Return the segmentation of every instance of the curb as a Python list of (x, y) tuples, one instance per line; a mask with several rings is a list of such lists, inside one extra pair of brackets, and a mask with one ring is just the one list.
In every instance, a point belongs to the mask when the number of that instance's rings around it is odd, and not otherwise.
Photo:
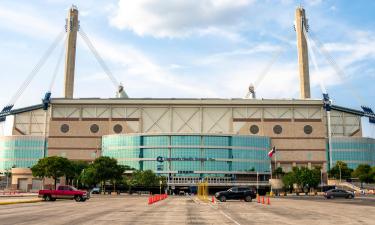
[(28, 200), (22, 201), (6, 202), (0, 202), (0, 205), (7, 205), (14, 204), (29, 203), (34, 203), (43, 201), (40, 199), (36, 199), (38, 200)]

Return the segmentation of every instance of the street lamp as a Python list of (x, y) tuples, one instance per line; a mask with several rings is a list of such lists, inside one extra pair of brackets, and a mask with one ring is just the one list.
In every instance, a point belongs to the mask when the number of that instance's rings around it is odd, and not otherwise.
[(159, 180), (160, 188), (160, 194), (161, 196), (161, 192), (162, 180)]

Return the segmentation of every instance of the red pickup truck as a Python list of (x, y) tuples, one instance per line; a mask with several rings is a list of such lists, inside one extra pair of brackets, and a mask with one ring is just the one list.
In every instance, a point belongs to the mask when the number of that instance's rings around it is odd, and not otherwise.
[(69, 186), (65, 185), (61, 185), (56, 189), (58, 190), (39, 190), (38, 197), (43, 198), (43, 200), (48, 201), (54, 201), (57, 199), (73, 199), (77, 201), (78, 202), (82, 201), (83, 202), (90, 198), (89, 192), (77, 190), (76, 188)]

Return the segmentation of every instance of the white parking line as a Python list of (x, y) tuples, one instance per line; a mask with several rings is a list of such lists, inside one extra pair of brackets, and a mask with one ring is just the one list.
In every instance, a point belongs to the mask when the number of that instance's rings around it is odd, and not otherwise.
[(233, 222), (238, 225), (240, 225), (240, 223), (239, 223), (228, 215), (223, 212), (224, 211), (219, 210), (219, 212)]

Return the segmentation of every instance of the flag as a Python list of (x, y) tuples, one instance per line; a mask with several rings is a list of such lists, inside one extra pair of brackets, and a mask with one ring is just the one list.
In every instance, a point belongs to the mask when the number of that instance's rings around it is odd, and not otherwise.
[(268, 156), (271, 158), (272, 157), (275, 152), (276, 154), (276, 149), (274, 145), (273, 148), (268, 152)]

